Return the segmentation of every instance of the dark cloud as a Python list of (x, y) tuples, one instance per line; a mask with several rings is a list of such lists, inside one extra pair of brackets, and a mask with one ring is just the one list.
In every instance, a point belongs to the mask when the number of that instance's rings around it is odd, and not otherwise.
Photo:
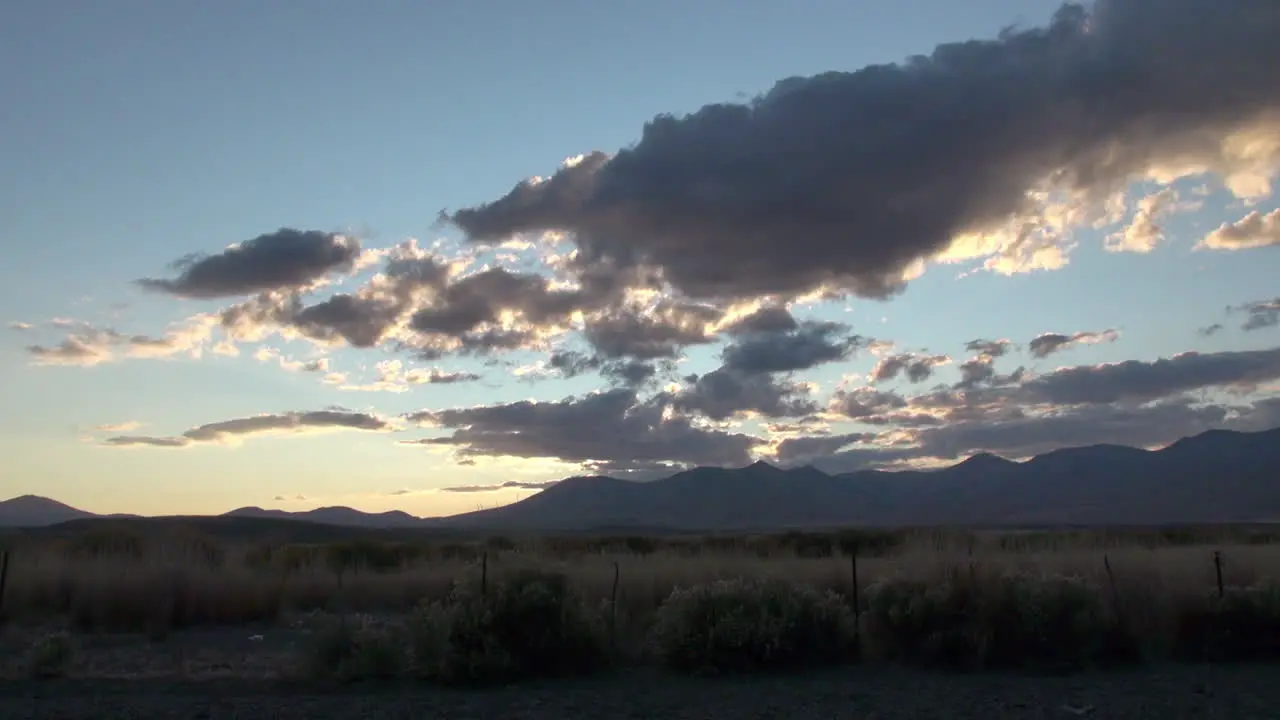
[(145, 278), (135, 282), (143, 288), (186, 298), (204, 299), (246, 295), (277, 290), (301, 288), (311, 285), (330, 273), (351, 270), (361, 255), (360, 243), (353, 238), (333, 233), (284, 228), (229, 247), (215, 255), (189, 255), (172, 264), (179, 273), (176, 278), (168, 279)]
[(848, 332), (849, 328), (841, 323), (807, 321), (792, 329), (748, 333), (725, 347), (722, 353), (723, 368), (747, 374), (786, 372), (808, 369), (826, 363), (848, 359), (865, 340)]
[(1111, 405), (1094, 405), (1063, 409), (1042, 414), (1014, 416), (1001, 419), (951, 423), (919, 431), (916, 435), (921, 456), (954, 458), (982, 451), (1013, 457), (1025, 457), (1064, 447), (1098, 444), (1120, 444), (1144, 447), (1166, 444), (1174, 440), (1220, 426), (1227, 418), (1226, 408), (1216, 405), (1197, 406), (1185, 399), (1168, 399), (1154, 404), (1126, 407)]
[(1263, 383), (1280, 379), (1280, 348), (1265, 350), (1209, 353), (1187, 352), (1153, 361), (1132, 360), (1093, 366), (1080, 366), (1062, 369), (1032, 379), (1023, 384), (1020, 391), (1028, 397), (1055, 404), (1081, 404), (1140, 403), (1202, 389), (1213, 388), (1251, 389)]
[(455, 486), (441, 488), (441, 492), (456, 493), (476, 493), (493, 492), (510, 489), (543, 490), (555, 484), (559, 481), (536, 482), (518, 481), (507, 481), (502, 483), (483, 485), (484, 484)]
[(902, 375), (911, 382), (916, 383), (922, 382), (931, 378), (936, 368), (951, 362), (951, 358), (945, 355), (920, 355), (912, 353), (904, 353), (881, 358), (874, 367), (871, 373), (871, 380), (876, 383), (892, 381)]
[(503, 311), (514, 311), (531, 324), (538, 325), (565, 320), (573, 312), (594, 309), (616, 299), (610, 288), (599, 289), (595, 292), (585, 288), (569, 290), (553, 289), (550, 280), (542, 275), (515, 273), (502, 268), (492, 268), (460, 279), (448, 285), (425, 306), (413, 315), (411, 325), (416, 331), (454, 336), (477, 330), (482, 325), (496, 323)]
[(415, 242), (409, 240), (391, 250), (382, 271), (354, 293), (337, 293), (324, 301), (308, 307), (293, 306), (286, 312), (274, 312), (269, 319), (288, 325), (315, 340), (331, 342), (339, 338), (354, 347), (367, 348), (379, 345), (401, 324), (406, 322), (412, 312), (431, 297), (439, 295), (449, 282), (449, 267), (443, 260), (418, 248)]
[(917, 460), (923, 457), (921, 449), (913, 447), (896, 447), (888, 445), (852, 448), (839, 451), (830, 455), (813, 459), (807, 463), (828, 474), (836, 474), (878, 469), (887, 469), (905, 461)]
[(602, 358), (575, 351), (554, 351), (547, 360), (547, 366), (568, 378), (575, 377), (584, 373), (598, 370), (603, 362)]
[(785, 439), (778, 443), (775, 450), (775, 455), (778, 462), (784, 465), (790, 465), (813, 460), (831, 455), (852, 444), (874, 440), (875, 435), (867, 433), (846, 433), (835, 435), (820, 435)]
[(601, 357), (608, 358), (630, 357), (641, 360), (674, 357), (685, 347), (710, 343), (715, 340), (712, 325), (723, 317), (722, 311), (710, 306), (662, 300), (656, 307), (646, 310), (624, 309), (588, 318), (583, 336)]
[(386, 431), (394, 429), (389, 421), (371, 414), (333, 410), (267, 414), (211, 423), (192, 428), (179, 436), (162, 437), (148, 436), (119, 436), (106, 439), (103, 444), (116, 447), (139, 446), (162, 447), (183, 447), (197, 443), (225, 443), (242, 437), (276, 432), (297, 433), (316, 430), (343, 429), (366, 431)]
[(630, 466), (656, 462), (701, 465), (742, 465), (750, 462), (750, 452), (763, 441), (751, 436), (698, 427), (688, 419), (667, 412), (667, 404), (661, 397), (641, 402), (633, 389), (614, 390), (552, 402), (525, 401), (507, 404), (412, 413), (406, 416), (411, 421), (452, 429), (448, 436), (405, 442), (409, 444), (455, 447), (460, 457), (497, 456), (554, 458), (568, 463), (611, 462)]
[(1198, 329), (1197, 333), (1202, 336), (1207, 337), (1214, 335), (1226, 328), (1220, 323), (1214, 323)]
[[(901, 289), (918, 261), (940, 254), (959, 236), (1046, 224), (1034, 196), (1047, 185), (1078, 202), (1095, 205), (1141, 176), (1203, 166), (1228, 176), (1270, 164), (1280, 95), (1260, 89), (1280, 86), (1280, 5), (1271, 0), (1099, 0), (1091, 9), (1064, 4), (1048, 27), (1003, 32), (997, 40), (950, 43), (906, 62), (783, 80), (749, 104), (711, 104), (688, 116), (659, 115), (647, 124), (637, 142), (611, 156), (595, 151), (543, 181), (521, 183), (500, 199), (446, 215), (473, 242), (493, 244), (518, 233), (550, 229), (568, 232), (578, 247), (580, 267), (600, 261), (657, 267), (676, 289), (696, 298), (793, 295), (826, 285), (867, 297), (885, 297)], [(1263, 141), (1229, 146), (1223, 140), (1244, 131)], [(1022, 238), (1007, 251), (1026, 254), (1035, 238)]]
[(1028, 350), (1035, 358), (1043, 358), (1072, 346), (1082, 344), (1096, 344), (1104, 342), (1115, 342), (1119, 336), (1118, 330), (1110, 329), (1100, 331), (1082, 331), (1068, 335), (1057, 333), (1044, 333), (1032, 339), (1028, 344)]
[(850, 419), (861, 420), (877, 416), (883, 416), (906, 407), (908, 403), (905, 398), (894, 392), (878, 390), (870, 386), (852, 389), (839, 389), (833, 395), (829, 404), (830, 411)]
[(976, 339), (965, 343), (965, 350), (975, 353), (980, 356), (990, 358), (997, 358), (1005, 356), (1012, 348), (1012, 342), (1006, 339), (989, 340), (985, 339)]
[(638, 387), (647, 383), (657, 375), (658, 369), (654, 364), (635, 360), (607, 363), (601, 373), (617, 384), (633, 387)]
[(559, 350), (552, 353), (547, 360), (546, 367), (566, 378), (571, 378), (590, 372), (599, 372), (602, 377), (613, 384), (630, 387), (640, 387), (657, 378), (660, 372), (673, 373), (676, 365), (668, 360), (648, 361), (621, 359), (610, 359), (573, 350)]
[(695, 412), (717, 421), (724, 420), (746, 413), (755, 413), (772, 418), (798, 417), (812, 413), (818, 409), (807, 386), (764, 373), (747, 373), (728, 367), (722, 367), (704, 374), (689, 376), (687, 386), (672, 396), (672, 407), (682, 412)]
[(977, 354), (959, 365), (960, 379), (954, 387), (961, 389), (970, 389), (985, 385), (1001, 385), (1020, 381), (1026, 371), (1020, 367), (1008, 375), (999, 375), (995, 369), (995, 361), (1009, 353), (1014, 348), (1013, 343), (1005, 339), (993, 340), (978, 339), (967, 342), (964, 349)]
[(1275, 327), (1280, 324), (1280, 297), (1271, 300), (1257, 301), (1229, 308), (1230, 312), (1244, 312), (1247, 317), (1241, 328), (1246, 331)]
[(643, 462), (625, 461), (607, 462), (591, 462), (583, 463), (583, 469), (593, 475), (604, 476), (633, 481), (650, 481), (664, 478), (686, 469), (686, 465), (661, 462)]
[(724, 332), (731, 336), (743, 334), (758, 333), (777, 333), (795, 330), (799, 328), (799, 324), (792, 315), (785, 307), (775, 306), (765, 306), (742, 318), (733, 322), (726, 326)]
[(144, 447), (175, 448), (186, 447), (193, 441), (185, 437), (161, 437), (124, 435), (111, 437), (104, 440), (103, 444), (114, 447)]

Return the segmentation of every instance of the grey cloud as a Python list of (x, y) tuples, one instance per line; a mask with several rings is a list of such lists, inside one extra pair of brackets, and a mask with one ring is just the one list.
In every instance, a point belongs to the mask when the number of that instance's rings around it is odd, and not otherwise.
[(1280, 208), (1264, 215), (1257, 211), (1251, 212), (1243, 218), (1233, 223), (1225, 223), (1210, 233), (1197, 245), (1197, 249), (1235, 250), (1259, 248), (1280, 245)]
[(1006, 339), (989, 340), (985, 339), (976, 339), (965, 343), (965, 349), (970, 352), (973, 352), (981, 356), (992, 358), (997, 358), (1005, 356), (1012, 348), (1012, 342)]
[(290, 312), (276, 313), (275, 321), (289, 324), (311, 338), (324, 341), (340, 338), (355, 348), (367, 348), (379, 345), (395, 327), (429, 297), (439, 295), (448, 284), (449, 268), (441, 259), (419, 250), (413, 241), (400, 244), (391, 250), (381, 273), (354, 293), (338, 293), (319, 303), (305, 308), (295, 306)]
[(619, 384), (632, 387), (642, 386), (656, 376), (659, 369), (653, 364), (640, 361), (632, 360), (627, 361), (607, 363), (601, 373), (611, 380)]
[(799, 328), (799, 324), (792, 315), (785, 307), (775, 306), (765, 306), (746, 316), (730, 324), (724, 329), (725, 333), (732, 336), (741, 334), (760, 333), (776, 333), (792, 331)]
[(1271, 300), (1257, 301), (1230, 308), (1231, 312), (1245, 312), (1247, 317), (1241, 328), (1246, 331), (1275, 327), (1280, 324), (1280, 297)]
[(599, 369), (603, 361), (601, 358), (576, 351), (556, 351), (551, 354), (547, 362), (549, 367), (560, 372), (565, 377), (574, 377), (587, 372)]
[(897, 393), (879, 390), (869, 387), (848, 390), (844, 389), (838, 390), (834, 393), (829, 404), (829, 410), (847, 418), (859, 420), (884, 415), (905, 408), (908, 404), (906, 399)]
[(958, 387), (972, 387), (993, 380), (996, 375), (992, 359), (985, 357), (979, 357), (962, 362), (959, 367), (961, 379), (957, 384)]
[(1062, 369), (1035, 378), (1023, 384), (1021, 391), (1031, 398), (1054, 404), (1072, 404), (1141, 403), (1186, 392), (1215, 387), (1252, 388), (1262, 383), (1280, 379), (1280, 348), (1264, 350), (1209, 353), (1187, 352), (1153, 361), (1132, 360), (1094, 366), (1080, 366)]
[(921, 458), (922, 454), (920, 448), (910, 447), (878, 446), (846, 449), (824, 457), (814, 459), (809, 463), (818, 469), (830, 474), (848, 473), (866, 470), (882, 469), (902, 462)]
[(819, 435), (784, 439), (778, 443), (775, 453), (779, 463), (789, 465), (828, 456), (852, 444), (873, 440), (875, 435), (867, 433), (847, 433), (835, 435)]
[(1006, 418), (998, 421), (988, 420), (952, 423), (919, 431), (920, 455), (953, 458), (983, 451), (1011, 457), (1025, 457), (1064, 447), (1107, 443), (1140, 446), (1160, 445), (1219, 426), (1227, 419), (1227, 411), (1218, 405), (1197, 406), (1183, 399), (1170, 399), (1155, 404), (1129, 407), (1110, 405), (1085, 406), (1049, 413)]
[(920, 355), (912, 353), (904, 353), (884, 357), (879, 360), (871, 372), (871, 378), (873, 382), (886, 382), (894, 380), (900, 375), (904, 375), (910, 382), (917, 383), (927, 380), (932, 376), (936, 368), (950, 362), (951, 358), (945, 355)]
[(507, 481), (502, 483), (483, 485), (485, 484), (454, 486), (441, 488), (441, 492), (456, 493), (479, 493), (492, 492), (511, 489), (543, 490), (555, 484), (559, 481), (536, 482), (514, 481)]
[(1220, 323), (1214, 323), (1197, 330), (1197, 333), (1202, 336), (1207, 337), (1214, 335), (1226, 328)]
[(726, 366), (704, 374), (690, 377), (688, 386), (673, 395), (672, 402), (674, 408), (683, 412), (696, 412), (714, 420), (725, 420), (746, 412), (754, 412), (771, 418), (796, 417), (816, 412), (817, 407), (811, 398), (809, 389), (801, 384), (779, 379), (767, 373), (745, 373)]
[(179, 274), (173, 279), (144, 278), (135, 282), (142, 288), (186, 298), (204, 299), (248, 295), (270, 291), (307, 287), (328, 274), (353, 268), (362, 251), (356, 239), (333, 233), (283, 228), (230, 247), (215, 255), (189, 255), (172, 264)]
[(110, 361), (113, 356), (108, 339), (92, 335), (72, 335), (55, 346), (31, 345), (26, 348), (27, 352), (32, 355), (36, 364), (45, 365), (61, 365), (87, 367)]
[(502, 310), (517, 310), (531, 323), (537, 325), (565, 319), (573, 312), (598, 307), (615, 298), (612, 292), (593, 293), (586, 289), (565, 290), (553, 289), (548, 279), (540, 275), (514, 273), (502, 268), (493, 268), (458, 280), (445, 287), (429, 305), (415, 313), (411, 322), (413, 329), (423, 332), (458, 335), (475, 330), (483, 324), (496, 322)]
[(666, 413), (667, 404), (658, 398), (641, 402), (633, 389), (614, 390), (552, 402), (525, 401), (507, 404), (410, 413), (407, 419), (453, 429), (449, 435), (405, 442), (409, 444), (456, 447), (460, 457), (499, 456), (555, 458), (569, 463), (610, 462), (630, 464), (652, 462), (705, 465), (741, 465), (749, 462), (751, 450), (763, 441), (751, 436), (698, 427), (685, 418)]
[(1006, 339), (991, 340), (978, 339), (967, 342), (964, 349), (977, 354), (960, 364), (958, 368), (962, 379), (956, 383), (955, 388), (970, 389), (983, 385), (999, 385), (1020, 381), (1025, 371), (1021, 366), (1009, 375), (998, 375), (994, 366), (996, 360), (1008, 354), (1014, 347), (1012, 342)]
[(144, 447), (175, 448), (186, 447), (192, 443), (191, 439), (184, 437), (168, 437), (134, 436), (125, 435), (112, 437), (105, 439), (102, 444), (115, 447)]
[(387, 431), (394, 428), (387, 420), (371, 414), (333, 410), (267, 414), (211, 423), (195, 427), (176, 437), (134, 436), (119, 436), (106, 439), (103, 443), (109, 446), (185, 447), (194, 443), (212, 443), (223, 442), (240, 437), (273, 432), (300, 432), (319, 429), (344, 429), (366, 431)]
[(808, 321), (791, 330), (751, 333), (726, 346), (721, 354), (724, 368), (749, 374), (784, 372), (808, 369), (821, 364), (847, 359), (857, 350), (863, 340), (860, 336), (848, 334), (848, 327), (839, 323)]
[(98, 328), (86, 323), (70, 323), (78, 329), (56, 346), (32, 345), (25, 348), (37, 365), (56, 365), (88, 367), (116, 360), (121, 357), (161, 359), (171, 358), (183, 354), (199, 357), (210, 339), (214, 320), (211, 316), (195, 316), (168, 329), (163, 336), (129, 335), (107, 328)]
[(663, 300), (656, 308), (644, 310), (624, 309), (588, 318), (584, 330), (585, 338), (598, 354), (606, 358), (632, 357), (640, 360), (674, 357), (683, 347), (712, 343), (715, 338), (710, 329), (711, 324), (719, 320), (724, 313), (712, 307)]
[(614, 384), (631, 387), (640, 387), (655, 379), (660, 372), (674, 372), (675, 366), (669, 359), (654, 361), (645, 361), (630, 359), (610, 359), (573, 350), (559, 350), (550, 354), (546, 366), (566, 378), (572, 378), (590, 372), (599, 372), (603, 378)]
[(1100, 331), (1082, 331), (1067, 335), (1059, 333), (1044, 333), (1032, 339), (1027, 346), (1029, 351), (1034, 357), (1043, 359), (1050, 355), (1074, 345), (1085, 344), (1095, 344), (1105, 342), (1115, 342), (1119, 337), (1118, 331), (1111, 329)]
[(18, 321), (13, 321), (8, 324), (8, 326), (11, 330), (18, 331), (26, 331), (34, 328), (34, 324)]
[(688, 465), (660, 462), (609, 461), (583, 463), (583, 470), (592, 474), (634, 481), (650, 481), (668, 477), (686, 468)]
[(1004, 32), (996, 40), (951, 43), (900, 64), (786, 79), (748, 104), (711, 104), (688, 116), (658, 115), (644, 127), (638, 142), (610, 156), (596, 151), (541, 182), (522, 182), (500, 199), (446, 215), (473, 243), (498, 243), (519, 232), (553, 229), (571, 233), (582, 268), (599, 261), (657, 267), (677, 290), (698, 298), (792, 295), (826, 285), (871, 298), (899, 292), (913, 264), (946, 250), (957, 236), (1040, 222), (1041, 211), (1030, 198), (1045, 185), (1096, 204), (1149, 172), (1199, 167), (1227, 173), (1272, 162), (1268, 141), (1228, 148), (1223, 141), (1237, 131), (1273, 139), (1280, 95), (1262, 89), (1280, 87), (1280, 5), (1270, 0), (1099, 0), (1091, 9), (1064, 4), (1048, 27)]
[(403, 312), (404, 306), (397, 303), (340, 292), (319, 303), (303, 308), (284, 319), (303, 334), (314, 339), (327, 341), (339, 337), (354, 348), (369, 348), (378, 345)]

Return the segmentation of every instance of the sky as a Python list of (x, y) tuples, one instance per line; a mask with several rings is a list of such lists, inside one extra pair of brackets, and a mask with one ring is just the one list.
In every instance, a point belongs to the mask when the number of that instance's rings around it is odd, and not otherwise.
[(1076, 6), (1030, 0), (855, 2), (402, 2), (64, 2), (7, 4), (0, 27), (0, 232), (6, 257), (0, 264), (0, 497), (39, 494), (95, 512), (212, 514), (247, 505), (302, 510), (331, 504), (436, 516), (511, 503), (569, 475), (600, 474), (647, 481), (694, 465), (811, 464), (828, 472), (949, 465), (980, 451), (1017, 459), (1063, 447), (1107, 442), (1152, 448), (1213, 428), (1259, 431), (1280, 425), (1280, 43), (1280, 5), (1271, 0), (1106, 0)]

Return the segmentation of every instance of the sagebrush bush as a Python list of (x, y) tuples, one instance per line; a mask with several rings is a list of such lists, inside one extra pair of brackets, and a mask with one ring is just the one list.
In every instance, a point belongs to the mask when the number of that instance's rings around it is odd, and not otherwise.
[(1179, 610), (1175, 651), (1181, 659), (1199, 661), (1280, 661), (1280, 584), (1267, 581), (1246, 587), (1228, 588), (1222, 597), (1208, 595)]
[(416, 659), (421, 674), (447, 682), (478, 683), (531, 677), (582, 674), (598, 669), (606, 657), (607, 640), (599, 617), (572, 591), (567, 577), (559, 573), (529, 570), (513, 574), (484, 589), (474, 583), (459, 583), (447, 599), (426, 604), (415, 613), (413, 633)]
[(1132, 657), (1132, 644), (1126, 640), (1115, 617), (1102, 600), (1101, 590), (1083, 579), (1058, 575), (983, 571), (976, 568), (957, 568), (932, 581), (889, 577), (868, 588), (868, 607), (863, 623), (866, 648), (872, 655), (911, 664), (968, 669), (987, 668), (1068, 669), (1107, 664)]
[(27, 672), (31, 677), (39, 679), (61, 678), (67, 676), (75, 657), (75, 642), (68, 632), (56, 632), (39, 637), (28, 650), (25, 665)]
[(403, 675), (408, 667), (406, 643), (392, 629), (377, 626), (362, 618), (352, 618), (329, 623), (313, 634), (304, 659), (304, 670), (311, 679), (336, 679), (346, 681), (373, 679), (390, 679)]
[(655, 649), (664, 665), (679, 672), (708, 673), (787, 669), (838, 662), (848, 657), (855, 635), (852, 615), (844, 599), (837, 594), (777, 580), (730, 579), (675, 590), (657, 610), (653, 631)]

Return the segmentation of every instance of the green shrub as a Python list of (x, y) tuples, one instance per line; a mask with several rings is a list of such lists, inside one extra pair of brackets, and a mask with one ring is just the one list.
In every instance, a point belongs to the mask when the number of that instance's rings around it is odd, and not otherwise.
[(600, 667), (606, 655), (606, 640), (597, 616), (570, 590), (567, 578), (561, 574), (526, 570), (494, 584), (484, 592), (474, 583), (457, 584), (446, 601), (427, 604), (416, 612), (413, 634), (416, 660), (421, 674), (447, 682), (478, 683), (541, 676), (584, 674)]
[(347, 681), (370, 679), (389, 679), (401, 676), (407, 667), (407, 648), (398, 635), (389, 628), (378, 627), (364, 620), (346, 619), (327, 624), (313, 635), (304, 660), (306, 673), (313, 679), (337, 679)]
[(989, 573), (973, 569), (955, 569), (935, 583), (909, 579), (886, 579), (868, 589), (868, 608), (864, 621), (866, 647), (872, 655), (911, 664), (957, 668), (1014, 668), (1052, 670), (1073, 669), (1135, 659), (1133, 646), (1103, 603), (1099, 589), (1078, 578), (1048, 575)]
[(808, 665), (831, 664), (847, 658), (855, 634), (850, 612), (841, 596), (776, 580), (734, 579), (675, 590), (657, 612), (653, 631), (656, 650), (663, 663), (674, 670), (696, 674), (797, 668)]
[(1177, 619), (1177, 634), (1174, 650), (1181, 659), (1196, 661), (1280, 661), (1280, 584), (1265, 582), (1254, 586), (1242, 588), (1229, 588), (1221, 599), (1215, 594), (1182, 609)]
[(61, 678), (67, 675), (73, 662), (75, 654), (75, 643), (68, 632), (57, 632), (40, 637), (29, 649), (26, 659), (26, 667), (30, 676), (38, 679)]

